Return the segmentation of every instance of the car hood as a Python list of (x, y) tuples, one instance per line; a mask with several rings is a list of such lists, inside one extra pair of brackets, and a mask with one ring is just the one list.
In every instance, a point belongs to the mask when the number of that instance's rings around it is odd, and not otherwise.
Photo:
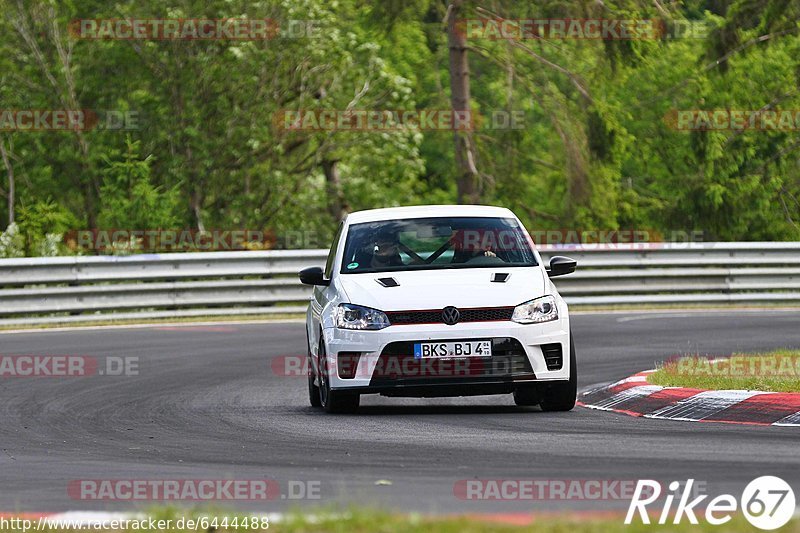
[[(546, 283), (541, 269), (537, 267), (517, 267), (513, 268), (442, 269), (362, 274), (344, 274), (338, 277), (350, 302), (386, 311), (429, 309), (440, 309), (450, 305), (461, 308), (514, 306), (545, 294)], [(377, 280), (383, 278), (393, 278), (399, 285), (395, 287), (384, 287)], [(502, 283), (491, 281), (495, 273), (509, 274), (508, 279)]]

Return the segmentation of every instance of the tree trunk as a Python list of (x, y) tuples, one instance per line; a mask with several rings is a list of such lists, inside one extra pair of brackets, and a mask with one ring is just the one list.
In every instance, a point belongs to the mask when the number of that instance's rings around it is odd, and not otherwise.
[(203, 196), (202, 192), (198, 186), (193, 185), (190, 195), (190, 201), (189, 201), (191, 213), (194, 219), (194, 224), (197, 230), (201, 232), (205, 231), (204, 221), (202, 215), (202, 208)]
[(343, 218), (350, 209), (345, 197), (341, 184), (341, 180), (338, 168), (338, 161), (325, 159), (321, 163), (326, 181), (326, 195), (328, 199), (328, 208), (331, 215), (337, 222)]
[[(449, 52), (449, 66), (451, 97), (451, 106), (454, 113), (466, 114), (470, 118), (469, 123), (474, 124), (470, 116), (470, 90), (466, 32), (463, 27), (459, 28), (459, 17), (462, 11), (463, 0), (453, 0), (448, 9), (447, 28)], [(478, 203), (480, 199), (480, 175), (476, 167), (474, 143), (471, 131), (461, 129), (457, 127), (454, 132), (454, 142), (457, 177), (457, 190), (459, 203)]]
[(0, 154), (7, 172), (8, 180), (8, 190), (7, 194), (8, 206), (8, 224), (10, 225), (15, 222), (15, 179), (13, 167), (11, 163), (10, 158), (5, 148), (4, 140), (0, 137)]

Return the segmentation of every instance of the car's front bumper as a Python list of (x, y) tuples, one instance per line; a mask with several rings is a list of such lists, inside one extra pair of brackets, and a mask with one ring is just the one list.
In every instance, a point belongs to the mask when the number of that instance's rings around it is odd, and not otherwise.
[[(570, 370), (570, 348), (569, 321), (565, 305), (558, 320), (540, 324), (520, 324), (510, 321), (461, 323), (451, 326), (439, 324), (394, 325), (378, 331), (359, 331), (326, 327), (323, 332), (328, 358), (330, 384), (333, 389), (350, 389), (365, 393), (380, 393), (388, 395), (427, 396), (444, 396), (511, 392), (518, 383), (569, 379)], [(468, 358), (427, 360), (413, 360), (413, 347), (414, 342), (472, 340), (493, 339), (493, 358)], [(549, 369), (542, 349), (551, 350), (556, 346), (560, 346), (561, 364), (556, 370), (550, 359)], [(358, 355), (355, 371), (346, 369), (353, 360), (351, 355), (339, 357), (342, 352)], [(341, 378), (349, 374), (355, 374), (349, 378)]]

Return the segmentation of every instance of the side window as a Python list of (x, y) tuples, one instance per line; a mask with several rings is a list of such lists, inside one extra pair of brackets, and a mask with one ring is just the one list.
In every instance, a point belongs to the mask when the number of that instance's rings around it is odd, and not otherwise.
[(333, 241), (327, 260), (324, 273), (326, 279), (331, 279), (333, 268), (333, 264), (336, 253), (341, 236), (343, 228), (343, 221), (339, 227)]

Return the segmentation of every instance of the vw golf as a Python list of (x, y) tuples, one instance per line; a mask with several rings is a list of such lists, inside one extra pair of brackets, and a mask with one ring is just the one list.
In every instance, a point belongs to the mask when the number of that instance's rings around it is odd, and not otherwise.
[(575, 407), (577, 371), (567, 306), (549, 278), (574, 272), (577, 263), (568, 257), (552, 257), (547, 268), (519, 219), (509, 209), (486, 206), (446, 206), (442, 205), (378, 209), (351, 213), (340, 223), (324, 268), (312, 267), (300, 271), (300, 281), (314, 287), (307, 313), (308, 387), (310, 404), (330, 412), (356, 411), (362, 394), (422, 397), (512, 394), (516, 405), (539, 406), (546, 411), (567, 411)]

